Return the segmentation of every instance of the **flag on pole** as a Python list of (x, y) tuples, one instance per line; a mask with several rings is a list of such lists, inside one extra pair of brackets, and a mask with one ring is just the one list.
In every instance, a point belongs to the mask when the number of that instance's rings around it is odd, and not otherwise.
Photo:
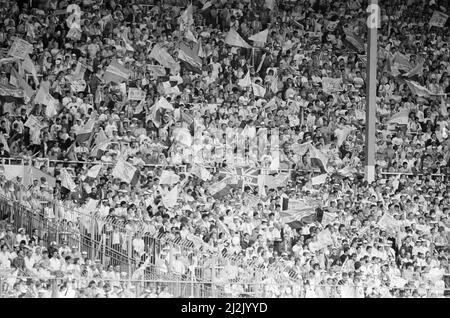
[(251, 46), (243, 40), (241, 36), (232, 28), (231, 28), (227, 34), (225, 39), (225, 43), (231, 46), (243, 47), (244, 48), (251, 48)]
[(196, 37), (194, 35), (191, 30), (187, 30), (185, 34), (184, 38), (192, 42), (197, 43), (198, 43), (198, 41)]
[(90, 154), (95, 157), (97, 158), (101, 158), (101, 157), (106, 150), (110, 144), (110, 142), (102, 128), (97, 134), (96, 138), (94, 142), (94, 146), (91, 150)]
[(255, 42), (266, 43), (268, 35), (268, 33), (269, 29), (266, 29), (249, 37), (249, 41), (250, 40)]
[(40, 85), (39, 89), (33, 101), (37, 104), (42, 104), (46, 106), (46, 116), (48, 117), (52, 117), (56, 115), (57, 113), (57, 109), (58, 101), (50, 95), (50, 93), (46, 90), (44, 86)]

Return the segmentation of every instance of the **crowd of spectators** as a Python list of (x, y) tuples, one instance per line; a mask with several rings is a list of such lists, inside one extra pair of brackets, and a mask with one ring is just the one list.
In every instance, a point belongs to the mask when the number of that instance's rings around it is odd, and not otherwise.
[[(440, 296), (449, 288), (450, 168), (449, 107), (449, 20), (441, 26), (428, 25), (435, 11), (450, 13), (448, 1), (381, 1), (377, 72), (376, 181), (368, 183), (362, 179), (365, 156), (365, 120), (366, 56), (351, 37), (366, 42), (366, 1), (193, 1), (193, 24), (183, 25), (189, 1), (50, 1), (33, 8), (26, 3), (5, 2), (1, 8), (0, 44), (5, 53), (0, 66), (1, 76), (0, 157), (33, 162), (57, 181), (53, 189), (43, 178), (26, 188), (20, 178), (9, 180), (0, 175), (0, 194), (10, 200), (18, 200), (34, 211), (44, 202), (52, 202), (53, 208), (45, 207), (46, 216), (83, 235), (94, 217), (117, 251), (124, 252), (131, 236), (134, 255), (143, 263), (152, 250), (145, 237), (155, 237), (197, 250), (199, 254), (168, 264), (164, 254), (155, 255), (155, 268), (190, 278), (190, 265), (204, 266), (208, 255), (217, 255), (222, 271), (214, 279), (224, 284), (257, 277), (267, 288), (267, 295), (280, 297), (299, 296), (295, 286), (301, 285), (306, 297), (405, 297)], [(250, 138), (275, 128), (279, 129), (279, 165), (268, 172), (272, 181), (287, 176), (281, 182), (252, 186), (228, 185), (223, 196), (212, 192), (231, 165), (208, 154), (225, 140), (230, 130)], [(296, 225), (285, 223), (283, 200), (301, 200), (318, 209), (314, 219)], [(5, 57), (16, 36), (33, 44), (28, 60)], [(55, 102), (50, 105), (46, 100), (8, 95), (6, 88), (25, 89), (20, 76), (34, 92), (47, 91)], [(14, 260), (29, 250), (20, 248), (20, 241), (2, 245), (2, 261), (7, 253), (16, 253), (9, 265), (16, 268), (27, 263)], [(114, 173), (119, 160), (138, 168), (132, 179), (125, 182)], [(118, 82), (105, 80), (114, 62), (130, 72), (127, 80)], [(174, 59), (161, 70), (154, 54), (155, 47), (162, 47)], [(229, 30), (234, 30), (254, 49), (229, 45)], [(251, 162), (256, 170), (273, 159), (270, 150)], [(248, 38), (268, 28), (268, 38), (260, 44)], [(329, 78), (340, 80), (340, 89), (330, 91), (324, 83)], [(142, 101), (130, 99), (130, 88), (146, 93)], [(188, 51), (200, 60), (200, 66), (182, 56)], [(350, 293), (330, 286), (359, 286)], [(199, 130), (204, 137), (203, 148), (196, 148)], [(324, 181), (312, 182), (316, 169)], [(123, 227), (119, 230), (107, 227), (120, 221)], [(201, 152), (200, 161), (193, 165), (192, 158)], [(251, 85), (244, 84), (248, 74)]]

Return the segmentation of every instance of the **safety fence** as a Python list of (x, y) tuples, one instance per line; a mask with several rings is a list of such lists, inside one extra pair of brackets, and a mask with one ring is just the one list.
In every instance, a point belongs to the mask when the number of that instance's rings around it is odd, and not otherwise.
[(258, 283), (245, 283), (215, 284), (191, 281), (172, 281), (92, 278), (85, 277), (71, 278), (19, 276), (8, 271), (4, 272), (0, 271), (0, 298), (118, 298), (250, 298), (370, 298), (377, 297), (388, 298), (392, 297), (419, 298), (450, 298), (450, 289), (443, 287), (396, 287), (384, 285), (370, 286), (348, 282), (340, 285), (332, 284), (289, 284), (279, 285), (268, 282)]

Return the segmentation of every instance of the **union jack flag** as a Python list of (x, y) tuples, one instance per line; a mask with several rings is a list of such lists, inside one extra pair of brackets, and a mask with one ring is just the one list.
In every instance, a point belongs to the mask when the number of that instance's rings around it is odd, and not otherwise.
[(258, 177), (260, 174), (260, 169), (256, 168), (244, 167), (227, 167), (222, 169), (221, 173), (227, 176), (231, 176), (229, 183), (231, 185), (235, 186), (235, 187), (244, 189), (247, 186), (254, 187), (258, 187)]

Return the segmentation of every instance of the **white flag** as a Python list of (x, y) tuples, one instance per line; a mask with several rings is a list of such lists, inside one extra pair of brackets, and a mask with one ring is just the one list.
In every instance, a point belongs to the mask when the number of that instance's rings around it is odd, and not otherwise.
[(248, 71), (244, 77), (238, 81), (238, 85), (241, 87), (247, 87), (251, 86), (252, 82), (251, 84), (250, 71)]
[(137, 170), (137, 168), (132, 165), (124, 160), (123, 159), (119, 159), (117, 163), (112, 172), (113, 177), (121, 180), (127, 183), (131, 183), (132, 180), (134, 175)]
[(92, 167), (88, 170), (86, 176), (94, 179), (97, 178), (98, 175), (102, 167), (102, 165), (96, 165)]
[(270, 30), (266, 29), (249, 37), (249, 40), (256, 42), (260, 42), (265, 43), (267, 41), (268, 33), (268, 31)]
[(61, 176), (61, 186), (71, 191), (73, 191), (76, 189), (76, 185), (73, 180), (71, 176), (64, 167), (60, 172)]
[(176, 205), (178, 197), (178, 185), (176, 185), (173, 189), (162, 198), (162, 202), (163, 204), (166, 208), (170, 208)]
[(164, 170), (163, 170), (161, 175), (159, 179), (159, 184), (167, 184), (171, 185), (177, 183), (180, 179), (180, 177), (173, 172), (172, 171)]

